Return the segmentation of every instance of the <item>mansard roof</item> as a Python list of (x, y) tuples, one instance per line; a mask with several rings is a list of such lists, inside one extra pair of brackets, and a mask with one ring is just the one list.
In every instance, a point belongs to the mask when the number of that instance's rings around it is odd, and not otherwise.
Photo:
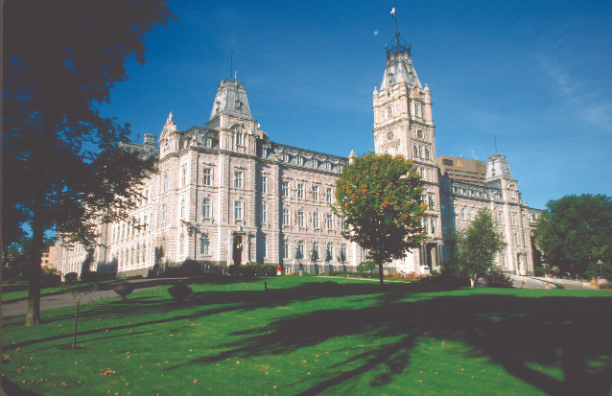
[(255, 120), (252, 116), (245, 88), (245, 84), (240, 82), (236, 79), (232, 79), (230, 80), (223, 80), (220, 84), (218, 88), (210, 118), (211, 121), (221, 114), (225, 114), (247, 120)]

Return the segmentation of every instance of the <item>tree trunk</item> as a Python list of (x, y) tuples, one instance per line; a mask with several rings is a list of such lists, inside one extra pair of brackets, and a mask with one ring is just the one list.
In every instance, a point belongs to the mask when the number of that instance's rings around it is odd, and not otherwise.
[(383, 285), (384, 276), (383, 275), (383, 263), (381, 262), (377, 264), (379, 268), (379, 272), (380, 284), (381, 288)]
[(41, 265), (42, 253), (44, 246), (44, 227), (43, 222), (39, 219), (42, 217), (39, 210), (43, 208), (42, 201), (42, 197), (35, 197), (33, 218), (32, 223), (32, 241), (28, 279), (29, 279), (29, 290), (26, 320), (24, 324), (26, 326), (41, 324), (42, 320), (40, 316), (41, 271), (42, 273)]

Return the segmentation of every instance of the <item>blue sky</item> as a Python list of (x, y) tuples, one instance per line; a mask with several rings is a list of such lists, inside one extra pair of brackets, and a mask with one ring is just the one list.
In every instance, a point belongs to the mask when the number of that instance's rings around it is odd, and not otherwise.
[(147, 64), (128, 63), (129, 80), (112, 88), (111, 103), (101, 107), (102, 112), (132, 125), (133, 139), (141, 143), (144, 132), (159, 135), (170, 110), (180, 130), (207, 122), (219, 82), (230, 77), (230, 52), (239, 81), (245, 82), (252, 113), (273, 141), (346, 157), (353, 148), (358, 155), (372, 148), (372, 90), (381, 83), (385, 64), (385, 46), (392, 38), (396, 27), (389, 12), (396, 3), (400, 34), (412, 47), (413, 62), (421, 82), (431, 88), (438, 155), (451, 155), (484, 160), (495, 151), (493, 135), (497, 137), (498, 152), (506, 154), (525, 201), (532, 207), (543, 208), (547, 201), (568, 194), (597, 193), (612, 195), (612, 52), (612, 2), (608, 1), (403, 1), (395, 2), (317, 1), (297, 2), (181, 1), (171, 0), (168, 5), (179, 18), (166, 28), (156, 27), (147, 39)]

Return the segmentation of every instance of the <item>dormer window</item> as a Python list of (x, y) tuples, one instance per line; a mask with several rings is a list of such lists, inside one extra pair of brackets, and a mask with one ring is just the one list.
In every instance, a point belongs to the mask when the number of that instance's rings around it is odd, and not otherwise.
[(289, 154), (285, 153), (284, 155), (283, 153), (283, 160), (284, 162), (288, 162), (290, 161), (290, 157)]
[(298, 159), (298, 163), (299, 165), (303, 165), (304, 163), (304, 159), (303, 157), (299, 157)]

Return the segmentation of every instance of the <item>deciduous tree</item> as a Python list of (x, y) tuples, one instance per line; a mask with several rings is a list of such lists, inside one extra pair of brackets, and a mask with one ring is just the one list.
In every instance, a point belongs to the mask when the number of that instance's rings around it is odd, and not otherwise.
[(337, 216), (343, 216), (347, 229), (342, 231), (342, 235), (368, 250), (368, 257), (378, 265), (381, 286), (383, 283), (383, 264), (394, 259), (402, 259), (410, 249), (419, 245), (425, 238), (421, 223), (426, 207), (421, 198), (424, 184), (417, 173), (412, 162), (399, 155), (393, 157), (389, 154), (377, 155), (369, 153), (364, 156), (355, 158), (353, 163), (345, 167), (336, 183), (336, 192), (337, 206), (331, 208)]
[(138, 182), (152, 169), (153, 161), (143, 161), (137, 152), (118, 149), (121, 144), (129, 141), (130, 124), (119, 125), (116, 119), (101, 116), (96, 106), (109, 100), (110, 90), (114, 84), (127, 79), (124, 63), (132, 55), (139, 64), (145, 61), (145, 35), (157, 24), (165, 25), (174, 16), (166, 6), (166, 0), (137, 0), (115, 1), (92, 0), (56, 1), (21, 0), (5, 2), (3, 13), (3, 161), (4, 173), (3, 218), (11, 220), (3, 223), (5, 233), (18, 238), (24, 221), (29, 224), (32, 234), (30, 285), (26, 325), (40, 324), (40, 264), (45, 232), (51, 229), (72, 241), (90, 244), (97, 238), (93, 220), (104, 214), (109, 221), (124, 218), (132, 203), (129, 198), (138, 192)]
[(553, 266), (557, 266), (562, 273), (569, 272), (595, 276), (600, 274), (596, 264), (601, 259), (608, 275), (612, 272), (610, 267), (612, 263), (612, 196), (584, 194), (579, 196), (575, 195), (569, 195), (556, 200), (552, 200), (547, 203), (547, 208), (538, 219), (534, 233), (538, 247), (542, 250), (544, 260)]
[(490, 271), (495, 269), (495, 259), (497, 254), (503, 251), (507, 244), (504, 241), (502, 235), (497, 232), (495, 222), (489, 210), (485, 209), (481, 209), (473, 221), (465, 229), (457, 230), (453, 230), (447, 239), (449, 258), (445, 271), (454, 271), (469, 275), (473, 286), (475, 279), (479, 276), (484, 276)]

